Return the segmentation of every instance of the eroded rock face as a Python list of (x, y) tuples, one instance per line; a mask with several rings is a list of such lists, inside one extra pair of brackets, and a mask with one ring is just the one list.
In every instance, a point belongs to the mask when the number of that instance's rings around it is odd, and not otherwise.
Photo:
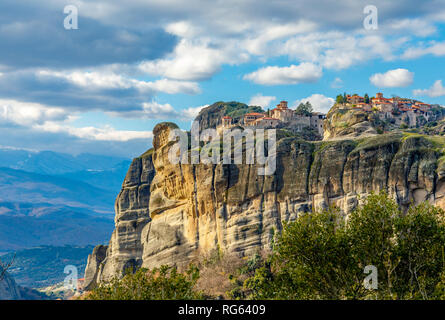
[(152, 158), (152, 154), (150, 153), (135, 159), (134, 159), (125, 178), (122, 188), (115, 202), (115, 228), (108, 246), (97, 246), (88, 258), (88, 262), (85, 272), (85, 286), (87, 290), (93, 288), (97, 281), (114, 276), (121, 276), (125, 270), (129, 268), (133, 269), (142, 266), (142, 254), (144, 241), (141, 237), (143, 229), (151, 221), (148, 205), (150, 197), (150, 185), (155, 173)]
[(370, 136), (377, 135), (377, 131), (374, 127), (374, 123), (376, 119), (374, 114), (369, 114), (363, 110), (357, 109), (345, 108), (344, 106), (335, 104), (326, 115), (326, 119), (323, 124), (324, 132), (323, 140), (346, 139), (351, 139)]
[(109, 246), (99, 245), (94, 248), (92, 254), (88, 255), (87, 266), (88, 266), (85, 271), (84, 284), (84, 289), (89, 290), (94, 288), (98, 280), (98, 274), (101, 267), (102, 262), (105, 260), (108, 247)]
[(164, 264), (184, 265), (199, 254), (218, 248), (226, 252), (249, 255), (259, 250), (269, 250), (274, 233), (281, 230), (283, 221), (295, 220), (300, 212), (315, 210), (335, 205), (347, 213), (357, 206), (360, 200), (374, 191), (387, 190), (403, 207), (412, 202), (430, 201), (440, 206), (445, 205), (445, 166), (438, 161), (439, 155), (430, 141), (423, 137), (404, 137), (400, 134), (380, 135), (364, 139), (315, 142), (306, 142), (287, 137), (277, 141), (277, 169), (274, 175), (259, 176), (256, 165), (170, 164), (167, 154), (171, 146), (166, 138), (172, 125), (159, 125), (155, 128), (154, 150), (133, 161), (116, 202), (116, 227), (104, 257), (99, 254), (104, 248), (95, 250), (90, 257), (86, 272), (91, 283), (122, 275), (125, 268), (142, 267), (152, 268)]

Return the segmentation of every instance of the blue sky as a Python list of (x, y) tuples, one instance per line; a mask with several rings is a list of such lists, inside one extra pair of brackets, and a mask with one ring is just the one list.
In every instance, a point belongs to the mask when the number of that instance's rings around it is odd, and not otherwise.
[[(354, 0), (333, 1), (321, 0), (302, 1), (230, 0), (223, 1), (129, 0), (124, 3), (116, 0), (52, 0), (30, 1), (2, 0), (0, 7), (0, 146), (78, 153), (85, 152), (134, 157), (151, 147), (152, 128), (160, 121), (174, 121), (187, 130), (193, 118), (201, 108), (217, 101), (237, 101), (269, 108), (284, 98), (293, 107), (301, 101), (311, 101), (317, 111), (327, 112), (337, 94), (345, 92), (373, 95), (381, 91), (387, 96), (396, 95), (415, 98), (430, 103), (445, 104), (445, 0), (414, 1)], [(78, 12), (78, 30), (65, 30), (64, 21), (68, 15), (64, 11), (65, 5), (74, 5)], [(375, 6), (378, 20), (377, 29), (368, 30), (364, 26), (364, 8), (369, 5)]]

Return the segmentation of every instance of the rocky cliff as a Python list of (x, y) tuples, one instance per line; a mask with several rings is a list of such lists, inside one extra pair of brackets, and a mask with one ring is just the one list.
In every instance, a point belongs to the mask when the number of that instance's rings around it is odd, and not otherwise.
[(281, 134), (277, 144), (277, 170), (272, 176), (258, 176), (257, 165), (170, 164), (167, 156), (172, 144), (168, 142), (169, 132), (175, 127), (170, 124), (158, 124), (154, 131), (153, 149), (133, 160), (116, 201), (116, 226), (108, 246), (98, 246), (89, 257), (85, 278), (87, 289), (91, 289), (99, 281), (122, 275), (125, 269), (143, 267), (150, 268), (164, 264), (183, 265), (203, 253), (219, 248), (225, 252), (249, 255), (259, 250), (269, 250), (274, 233), (281, 230), (283, 222), (295, 219), (300, 212), (336, 205), (347, 213), (359, 203), (360, 199), (374, 191), (385, 190), (403, 206), (428, 200), (445, 208), (445, 162), (442, 154), (445, 138), (395, 133), (362, 138), (317, 142), (307, 142)]
[(326, 115), (326, 119), (324, 122), (324, 140), (328, 140), (350, 138), (356, 138), (362, 136), (369, 136), (378, 134), (376, 128), (379, 128), (380, 121), (374, 113), (368, 113), (360, 109), (348, 108), (345, 105), (335, 104)]

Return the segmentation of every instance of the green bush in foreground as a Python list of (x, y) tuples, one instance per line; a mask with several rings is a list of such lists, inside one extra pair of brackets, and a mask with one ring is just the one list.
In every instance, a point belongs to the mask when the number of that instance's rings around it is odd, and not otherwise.
[(94, 300), (186, 300), (203, 299), (203, 295), (193, 290), (195, 284), (199, 276), (199, 270), (195, 267), (191, 266), (184, 274), (178, 272), (175, 267), (162, 266), (152, 270), (140, 269), (133, 274), (127, 274), (121, 279), (116, 278), (107, 283), (102, 284), (87, 295), (85, 299)]
[[(412, 207), (405, 213), (399, 210), (397, 204), (384, 193), (369, 196), (365, 202), (345, 219), (335, 210), (304, 214), (294, 222), (285, 225), (283, 232), (277, 238), (274, 251), (267, 263), (256, 271), (255, 275), (244, 282), (245, 296), (250, 299), (443, 299), (445, 295), (445, 270), (444, 265), (445, 227), (443, 210), (426, 203)], [(378, 273), (378, 290), (367, 290), (362, 282), (366, 276), (363, 269), (368, 265), (376, 266)]]

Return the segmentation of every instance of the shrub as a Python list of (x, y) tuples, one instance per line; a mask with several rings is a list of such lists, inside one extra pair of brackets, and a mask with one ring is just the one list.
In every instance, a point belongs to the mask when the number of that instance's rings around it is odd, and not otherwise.
[[(244, 289), (248, 297), (254, 299), (367, 299), (371, 298), (384, 299), (439, 299), (445, 297), (445, 270), (444, 265), (445, 227), (443, 210), (426, 203), (416, 206), (411, 206), (406, 213), (400, 210), (397, 204), (384, 193), (371, 195), (355, 210), (345, 220), (336, 209), (303, 214), (295, 221), (286, 225), (281, 235), (277, 237), (273, 254), (263, 267), (256, 270), (255, 274), (244, 282)], [(368, 265), (376, 266), (378, 273), (378, 289), (371, 291), (363, 288), (364, 268)]]
[(198, 263), (200, 272), (200, 276), (196, 284), (196, 289), (206, 293), (206, 295), (213, 298), (226, 298), (231, 297), (226, 293), (231, 291), (235, 285), (232, 280), (232, 275), (237, 274), (238, 270), (242, 268), (246, 263), (246, 261), (235, 254), (223, 254), (223, 252), (218, 248), (210, 253), (208, 257), (204, 256), (204, 259)]
[(139, 269), (135, 274), (127, 274), (121, 279), (115, 278), (108, 282), (102, 284), (98, 287), (87, 294), (86, 299), (91, 300), (178, 300), (203, 299), (204, 295), (200, 292), (195, 291), (194, 287), (199, 277), (199, 271), (196, 267), (192, 266), (184, 273), (179, 273), (175, 267), (162, 266), (153, 270)]

